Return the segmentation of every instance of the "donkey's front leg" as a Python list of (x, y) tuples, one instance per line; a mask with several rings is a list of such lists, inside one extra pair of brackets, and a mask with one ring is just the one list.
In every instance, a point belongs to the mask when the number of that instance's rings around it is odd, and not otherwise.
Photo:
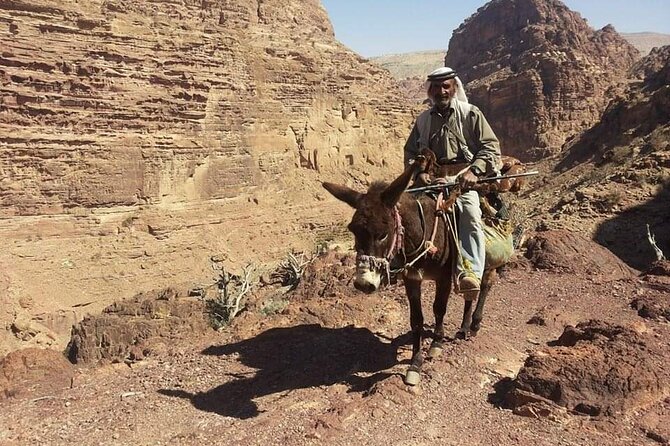
[(421, 350), (421, 346), (423, 326), (424, 322), (421, 305), (421, 281), (417, 280), (405, 279), (405, 287), (409, 302), (410, 310), (410, 321), (412, 333), (412, 356), (411, 363), (405, 377), (405, 383), (408, 385), (416, 385), (420, 380), (420, 372), (423, 361), (423, 356)]
[(484, 271), (481, 285), (481, 289), (475, 311), (472, 317), (471, 330), (472, 336), (476, 336), (481, 327), (481, 323), (483, 318), (483, 312), (486, 299), (497, 276), (497, 271), (494, 269)]
[(448, 272), (443, 279), (436, 281), (436, 285), (435, 298), (433, 306), (433, 310), (435, 318), (435, 325), (434, 338), (429, 349), (428, 354), (428, 358), (436, 358), (442, 353), (444, 346), (445, 331), (444, 328), (444, 318), (446, 313), (448, 301), (451, 290), (451, 276)]
[[(461, 328), (457, 331), (456, 336), (457, 339), (463, 339), (467, 340), (469, 338), (472, 318), (473, 302), (472, 298), (466, 295), (465, 297), (464, 306), (463, 316), (461, 326)], [(470, 292), (474, 294), (476, 292)]]

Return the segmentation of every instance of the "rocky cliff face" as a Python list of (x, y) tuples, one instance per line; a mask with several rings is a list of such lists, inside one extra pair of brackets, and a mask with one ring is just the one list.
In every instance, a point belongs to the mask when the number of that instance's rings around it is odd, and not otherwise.
[(473, 102), (483, 109), (503, 144), (503, 150), (508, 154), (517, 156), (525, 160), (533, 160), (558, 151), (567, 138), (588, 128), (596, 122), (609, 101), (620, 90), (628, 69), (639, 56), (639, 52), (627, 42), (610, 26), (594, 32), (579, 14), (571, 11), (559, 0), (493, 0), (479, 10), (454, 31), (444, 63), (459, 71)]
[[(670, 46), (654, 48), (650, 54), (634, 64), (629, 75), (633, 79), (624, 94), (614, 99), (604, 112), (601, 121), (566, 145), (566, 149), (558, 166), (559, 170), (573, 167), (586, 161), (604, 162), (623, 157), (612, 152), (618, 147), (624, 147), (632, 151), (636, 149), (644, 154), (655, 152), (659, 155), (670, 150), (670, 143), (665, 135), (670, 129)], [(670, 159), (660, 162), (670, 169)]]
[(325, 171), (347, 168), (360, 178), (363, 170), (386, 165), (399, 166), (401, 139), (392, 129), (409, 126), (402, 99), (384, 71), (365, 62), (335, 41), (329, 19), (317, 0), (284, 3), (274, 0), (204, 0), (150, 1), (103, 0), (63, 2), (48, 0), (0, 0), (1, 78), (0, 125), (0, 216), (68, 213), (73, 209), (120, 205), (162, 204), (232, 197), (296, 174), (302, 169)]
[(279, 260), (290, 250), (309, 250), (334, 231), (350, 210), (323, 191), (318, 181), (326, 179), (361, 187), (369, 180), (389, 178), (402, 168), (401, 148), (412, 124), (409, 109), (388, 72), (361, 59), (336, 41), (328, 17), (317, 0), (138, 0), (0, 0), (0, 240), (0, 328), (0, 353), (24, 345), (63, 345), (72, 324), (88, 313), (96, 313), (115, 300), (175, 284), (206, 285), (214, 279), (213, 264), (233, 270), (250, 261), (256, 265)]
[(539, 165), (550, 166), (549, 174), (539, 181), (528, 202), (534, 209), (528, 213), (542, 219), (539, 228), (563, 228), (573, 230), (586, 230), (591, 236), (633, 267), (645, 271), (658, 257), (649, 240), (648, 230), (654, 235), (656, 244), (667, 257), (670, 252), (670, 127), (670, 46), (656, 49), (634, 65), (628, 74), (632, 80), (624, 93), (612, 100), (598, 123), (566, 144), (559, 158)]

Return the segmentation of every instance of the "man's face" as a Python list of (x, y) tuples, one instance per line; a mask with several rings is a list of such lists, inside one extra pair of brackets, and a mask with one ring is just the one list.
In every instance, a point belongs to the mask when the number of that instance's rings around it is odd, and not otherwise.
[(439, 108), (446, 108), (456, 93), (457, 85), (455, 78), (442, 81), (434, 81), (430, 83), (428, 95)]

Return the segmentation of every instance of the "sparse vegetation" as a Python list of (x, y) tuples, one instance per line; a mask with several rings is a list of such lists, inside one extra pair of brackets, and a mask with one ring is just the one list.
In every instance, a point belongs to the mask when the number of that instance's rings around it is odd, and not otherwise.
[(212, 326), (216, 329), (219, 330), (227, 326), (244, 308), (244, 301), (245, 297), (252, 287), (252, 274), (255, 268), (251, 265), (247, 265), (243, 270), (241, 275), (230, 274), (222, 267), (214, 264), (213, 268), (219, 271), (219, 276), (215, 284), (217, 288), (217, 293), (215, 297), (206, 300), (206, 307), (209, 313)]
[(633, 156), (633, 147), (627, 145), (625, 146), (618, 146), (611, 149), (604, 153), (602, 158), (604, 163), (612, 163), (616, 165), (621, 165), (630, 160)]
[(288, 292), (296, 288), (300, 281), (305, 268), (315, 257), (308, 257), (303, 253), (298, 254), (288, 253), (286, 259), (280, 263), (275, 271), (270, 275), (271, 283), (279, 283), (283, 286), (288, 287)]
[(619, 205), (623, 202), (625, 195), (621, 190), (616, 189), (606, 193), (602, 198), (602, 202), (606, 210), (611, 210), (615, 207)]
[[(245, 307), (245, 299), (252, 289), (255, 279), (257, 269), (249, 263), (239, 275), (230, 273), (217, 261), (213, 260), (212, 268), (218, 272), (218, 277), (214, 284), (207, 287), (191, 290), (192, 295), (204, 297), (211, 324), (216, 330), (224, 329)], [(266, 285), (281, 285), (281, 289), (263, 302), (259, 312), (268, 316), (284, 311), (288, 304), (288, 300), (285, 295), (296, 288), (299, 284), (306, 266), (310, 264), (317, 255), (309, 256), (303, 253), (288, 253), (286, 257), (269, 276), (269, 281), (265, 279), (260, 281)], [(208, 297), (211, 293), (206, 290), (214, 287), (217, 289), (213, 297)]]
[(280, 297), (275, 297), (265, 300), (259, 312), (265, 316), (270, 316), (281, 312), (287, 307), (289, 303), (288, 299)]

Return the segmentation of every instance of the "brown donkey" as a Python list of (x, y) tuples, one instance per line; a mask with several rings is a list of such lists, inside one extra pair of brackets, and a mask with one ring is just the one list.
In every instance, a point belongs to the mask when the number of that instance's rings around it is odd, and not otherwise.
[[(382, 183), (373, 183), (366, 193), (361, 193), (347, 187), (330, 183), (323, 183), (324, 188), (337, 198), (353, 207), (355, 212), (348, 228), (355, 236), (355, 249), (357, 254), (355, 288), (368, 293), (374, 292), (390, 278), (391, 269), (397, 268), (404, 280), (404, 285), (409, 302), (413, 347), (411, 364), (405, 376), (405, 382), (411, 386), (419, 382), (423, 357), (421, 346), (424, 319), (421, 306), (421, 281), (426, 279), (435, 281), (436, 287), (433, 309), (435, 320), (434, 338), (428, 353), (428, 358), (438, 356), (443, 349), (445, 334), (443, 323), (452, 284), (452, 267), (456, 254), (450, 227), (438, 214), (435, 200), (425, 195), (416, 196), (404, 193), (415, 173), (420, 171), (426, 165), (423, 159), (423, 165), (411, 166), (389, 185)], [(465, 301), (462, 323), (457, 335), (464, 338), (477, 333), (480, 328), (485, 301), (496, 275), (496, 268), (502, 265), (491, 265), (487, 263), (474, 313), (472, 300)], [(431, 244), (426, 242), (431, 238), (431, 232), (434, 236)]]

